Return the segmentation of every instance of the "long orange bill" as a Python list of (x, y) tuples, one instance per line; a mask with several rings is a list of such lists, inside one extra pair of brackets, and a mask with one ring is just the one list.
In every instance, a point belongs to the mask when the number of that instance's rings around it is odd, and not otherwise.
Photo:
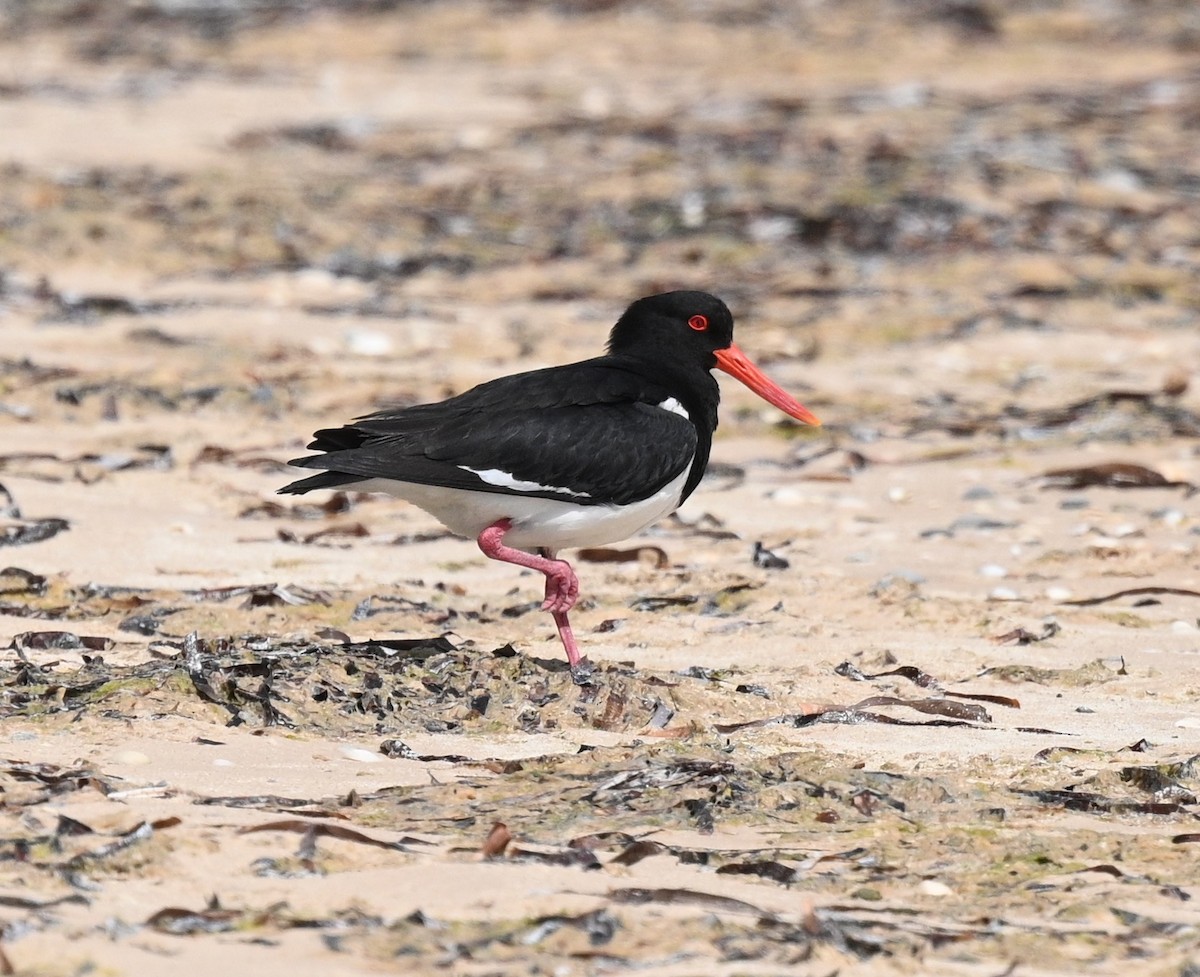
[(807, 424), (817, 426), (821, 424), (819, 419), (790, 395), (772, 381), (735, 345), (731, 344), (728, 348), (716, 350), (717, 366), (724, 372), (736, 378), (769, 403), (796, 419)]

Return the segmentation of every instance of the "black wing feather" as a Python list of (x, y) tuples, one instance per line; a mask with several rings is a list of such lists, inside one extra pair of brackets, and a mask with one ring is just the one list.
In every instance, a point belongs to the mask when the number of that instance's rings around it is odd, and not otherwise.
[[(680, 474), (698, 456), (697, 428), (686, 418), (656, 406), (670, 395), (653, 381), (613, 366), (612, 357), (492, 380), (443, 403), (385, 410), (366, 416), (342, 428), (319, 430), (309, 447), (326, 453), (292, 461), (293, 466), (326, 469), (326, 474), (296, 481), (279, 491), (297, 493), (359, 479), (382, 478), (505, 494), (558, 499), (584, 504), (627, 504), (652, 495)], [(544, 491), (511, 488), (486, 482), (465, 468), (480, 472), (497, 469), (521, 481), (547, 487)]]

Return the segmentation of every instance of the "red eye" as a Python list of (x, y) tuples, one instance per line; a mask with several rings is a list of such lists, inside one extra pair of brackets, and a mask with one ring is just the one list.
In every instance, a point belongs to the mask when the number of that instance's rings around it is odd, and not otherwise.
[(706, 331), (709, 327), (709, 322), (706, 316), (698, 314), (691, 317), (688, 321), (690, 328), (696, 331)]

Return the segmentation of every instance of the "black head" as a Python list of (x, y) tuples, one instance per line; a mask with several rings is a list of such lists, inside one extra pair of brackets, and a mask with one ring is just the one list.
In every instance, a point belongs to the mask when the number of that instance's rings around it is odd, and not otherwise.
[(733, 342), (733, 319), (728, 307), (713, 295), (698, 291), (675, 291), (642, 298), (631, 304), (613, 328), (607, 348), (612, 355), (633, 357), (652, 367), (662, 379), (672, 375), (683, 385), (702, 389), (711, 386), (708, 396), (714, 427), (717, 389), (710, 376), (701, 380), (698, 374), (717, 368), (739, 380), (765, 400), (802, 422), (815, 425), (821, 423), (814, 415), (761, 372)]
[(717, 366), (716, 351), (732, 345), (733, 319), (728, 307), (718, 298), (705, 292), (680, 290), (641, 298), (630, 305), (612, 329), (608, 343), (608, 353), (629, 355), (653, 360), (665, 365), (676, 364), (688, 367), (697, 366), (707, 371)]

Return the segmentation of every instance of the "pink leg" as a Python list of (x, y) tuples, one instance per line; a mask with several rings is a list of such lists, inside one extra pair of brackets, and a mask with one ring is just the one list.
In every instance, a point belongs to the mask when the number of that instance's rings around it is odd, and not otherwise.
[(566, 611), (551, 611), (552, 615), (567, 656), (569, 664), (573, 668), (578, 665), (581, 660), (580, 652), (574, 638), (572, 629)]
[(511, 519), (504, 518), (489, 526), (478, 535), (477, 542), (482, 552), (489, 558), (522, 566), (542, 572), (546, 577), (545, 598), (542, 608), (552, 614), (569, 662), (572, 668), (580, 662), (580, 656), (567, 615), (578, 599), (579, 585), (578, 579), (569, 564), (544, 551), (548, 555), (537, 555), (503, 545), (503, 538), (512, 526)]

